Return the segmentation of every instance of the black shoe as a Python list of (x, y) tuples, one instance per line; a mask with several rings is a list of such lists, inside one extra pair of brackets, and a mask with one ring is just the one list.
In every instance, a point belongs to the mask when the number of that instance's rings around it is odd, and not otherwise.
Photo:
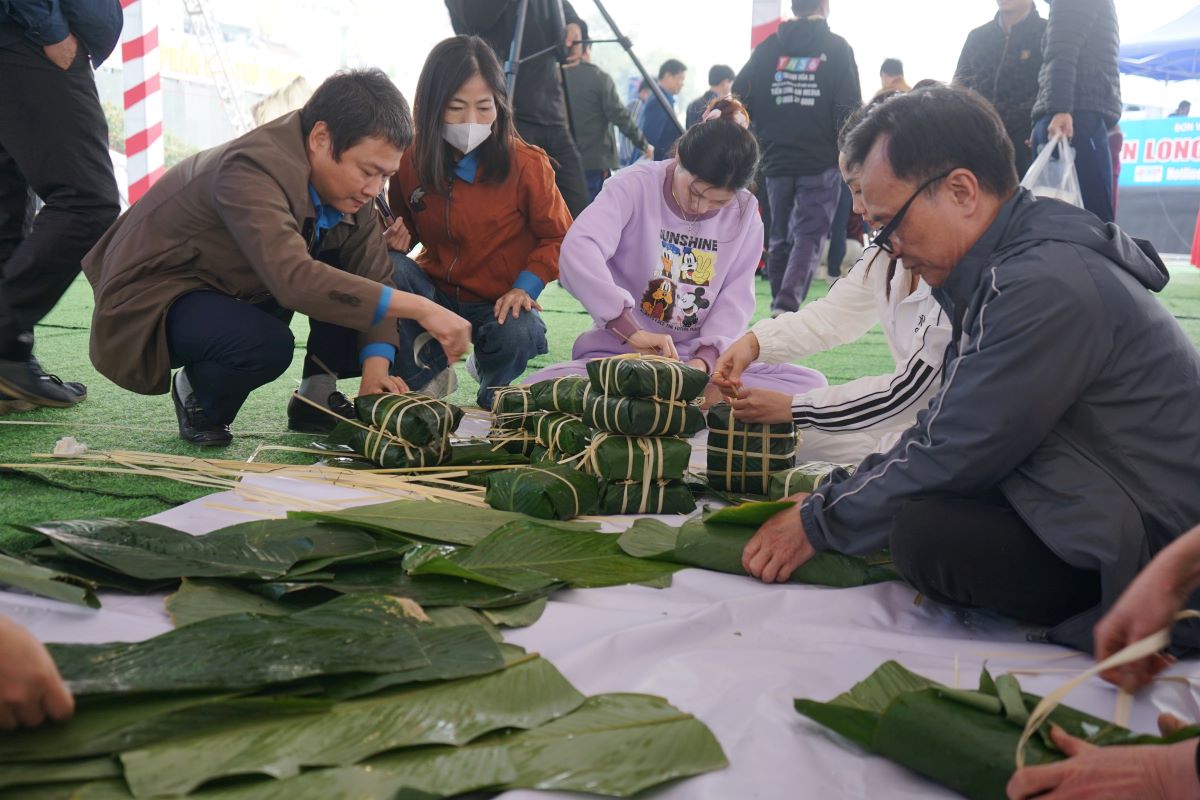
[(210, 420), (195, 399), (194, 394), (188, 396), (186, 402), (180, 399), (174, 378), (172, 378), (170, 392), (177, 418), (180, 436), (183, 440), (200, 447), (226, 446), (232, 442), (232, 436), (228, 426), (215, 424)]
[[(86, 397), (86, 388), (81, 384), (68, 385), (55, 376), (46, 374), (36, 359), (30, 358), (24, 361), (0, 360), (0, 391), (12, 398), (30, 403), (36, 406), (65, 408), (75, 405)], [(79, 392), (73, 386), (78, 386)]]
[(328, 397), (327, 406), (337, 417), (304, 402), (295, 395), (289, 400), (287, 409), (288, 429), (297, 432), (315, 434), (329, 434), (340, 421), (338, 417), (354, 420), (358, 419), (354, 406), (344, 393), (334, 391)]

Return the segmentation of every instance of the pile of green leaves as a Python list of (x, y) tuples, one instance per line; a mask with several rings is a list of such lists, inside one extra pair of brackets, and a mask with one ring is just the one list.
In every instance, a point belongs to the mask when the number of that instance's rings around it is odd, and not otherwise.
[(51, 645), (51, 652), (78, 700), (73, 720), (31, 732), (0, 733), (0, 798), (285, 798), (291, 800), (449, 797), (466, 791), (561, 787), (623, 797), (659, 783), (724, 767), (727, 761), (705, 725), (653, 696), (618, 694), (584, 698), (548, 661), (501, 642), (489, 622), (464, 608), (436, 609), (426, 616), (418, 606), (391, 597), (360, 595), (337, 599), (304, 611), (220, 611), (145, 642), (95, 645)]
[[(1005, 787), (1014, 770), (1016, 749), (1029, 714), (1041, 697), (1022, 692), (1015, 678), (1007, 674), (994, 679), (984, 669), (977, 691), (953, 689), (911, 672), (891, 660), (847, 692), (826, 703), (802, 699), (795, 700), (795, 710), (865, 748), (916, 771), (968, 797), (983, 800), (1005, 798)], [(1169, 737), (1140, 735), (1067, 706), (1058, 706), (1027, 746), (1027, 763), (1035, 766), (1064, 758), (1049, 737), (1050, 724), (1056, 724), (1069, 733), (1097, 745), (1140, 744), (1162, 744), (1200, 736), (1200, 727), (1191, 727)]]
[[(734, 574), (746, 574), (742, 564), (742, 551), (760, 526), (777, 513), (792, 507), (794, 503), (785, 502), (752, 502), (707, 513), (702, 518), (689, 520), (680, 527), (673, 527), (656, 520), (639, 520), (618, 538), (623, 551), (633, 556)], [(845, 588), (901, 579), (890, 567), (886, 554), (863, 558), (828, 552), (817, 554), (793, 573), (790, 582)]]

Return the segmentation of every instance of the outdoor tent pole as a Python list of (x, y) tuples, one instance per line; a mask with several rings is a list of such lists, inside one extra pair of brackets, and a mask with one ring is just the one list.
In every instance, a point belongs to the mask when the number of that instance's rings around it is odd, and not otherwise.
[(602, 0), (594, 0), (595, 4), (616, 38), (628, 55), (649, 86), (655, 97), (677, 129), (681, 136), (685, 131), (684, 127), (676, 115), (673, 107), (656, 80), (651, 78), (645, 67), (633, 52), (631, 40), (621, 33), (615, 21), (603, 4)]

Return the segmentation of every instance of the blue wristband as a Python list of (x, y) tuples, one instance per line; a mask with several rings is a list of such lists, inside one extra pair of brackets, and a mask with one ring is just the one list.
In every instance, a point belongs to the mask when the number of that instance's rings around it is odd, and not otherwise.
[(390, 364), (394, 363), (397, 354), (395, 346), (390, 344), (377, 342), (364, 346), (360, 352), (360, 366), (367, 358), (374, 357), (383, 357), (387, 359)]
[(378, 303), (371, 321), (371, 326), (374, 326), (382, 322), (386, 315), (392, 295), (394, 291), (391, 287), (383, 286)]

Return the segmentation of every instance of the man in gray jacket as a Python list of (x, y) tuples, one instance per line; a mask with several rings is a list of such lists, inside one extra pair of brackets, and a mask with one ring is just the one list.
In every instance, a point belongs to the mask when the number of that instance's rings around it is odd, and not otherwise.
[[(952, 320), (953, 334), (945, 362), (942, 388), (892, 450), (866, 458), (852, 476), (841, 470), (829, 483), (765, 524), (744, 550), (746, 570), (766, 581), (783, 580), (818, 550), (864, 554), (889, 546), (896, 567), (919, 591), (936, 600), (989, 609), (1048, 628), (1047, 639), (1090, 650), (1091, 626), (1152, 556), (1200, 519), (1200, 354), (1165, 308), (1146, 290), (1161, 291), (1169, 276), (1154, 250), (1083, 210), (1018, 189), (1010, 142), (994, 109), (972, 92), (931, 86), (880, 104), (850, 135), (844, 155), (862, 167), (862, 191), (870, 222), (883, 226), (875, 242), (930, 284)], [(1197, 629), (1180, 629), (1183, 644), (1200, 645)]]

